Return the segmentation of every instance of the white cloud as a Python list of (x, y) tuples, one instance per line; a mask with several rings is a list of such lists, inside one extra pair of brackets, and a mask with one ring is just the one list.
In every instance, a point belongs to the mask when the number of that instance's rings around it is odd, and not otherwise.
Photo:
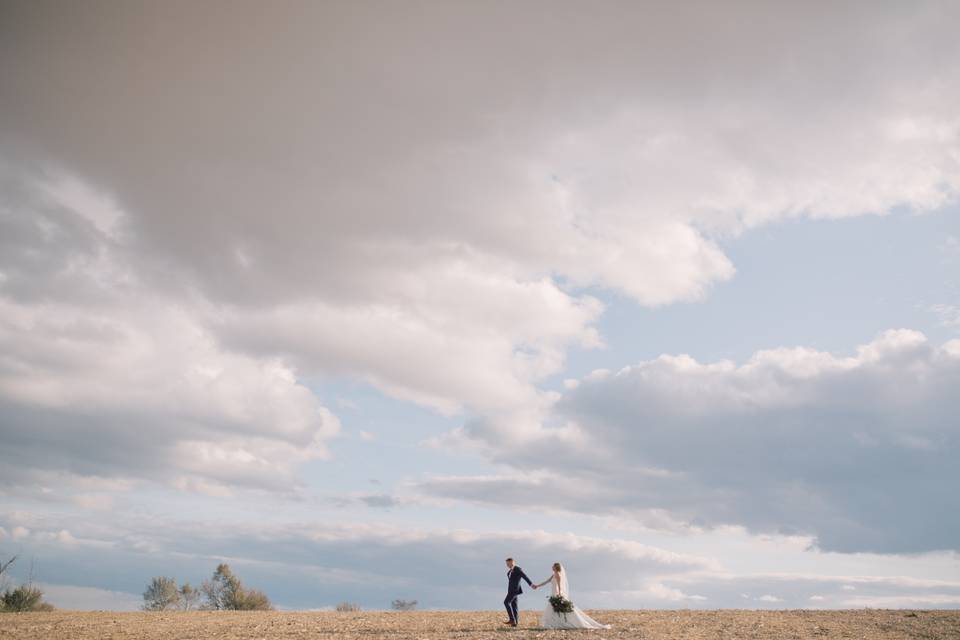
[[(69, 530), (65, 528), (36, 528), (32, 529), (18, 525), (13, 527), (11, 539), (23, 544), (46, 544), (69, 549), (83, 548), (88, 549), (109, 549), (114, 546), (114, 542), (93, 537), (77, 537)], [(15, 516), (10, 521), (18, 521)]]
[(114, 500), (113, 496), (106, 494), (99, 494), (83, 493), (74, 497), (74, 503), (81, 508), (90, 510), (105, 511), (111, 509), (114, 505)]
[(940, 320), (940, 324), (945, 327), (960, 328), (960, 306), (940, 303), (928, 306), (928, 310), (938, 316)]
[[(897, 576), (845, 576), (791, 573), (771, 574), (725, 574), (699, 575), (691, 573), (687, 575), (671, 576), (666, 581), (668, 585), (705, 594), (711, 606), (742, 608), (745, 600), (763, 608), (822, 608), (839, 609), (869, 606), (881, 606), (885, 600), (890, 607), (909, 607), (952, 608), (960, 591), (960, 581), (920, 580)], [(856, 580), (860, 593), (854, 597), (842, 588), (843, 581)]]
[[(475, 402), (461, 383), (428, 378), (407, 386), (396, 341), (413, 336), (413, 348), (477, 358), (469, 345), (480, 337), (502, 372), (529, 366), (541, 373), (555, 370), (557, 344), (587, 338), (591, 315), (553, 281), (609, 287), (651, 306), (699, 298), (735, 272), (716, 239), (759, 225), (799, 215), (838, 217), (905, 209), (934, 210), (955, 198), (960, 182), (957, 153), (960, 122), (952, 108), (960, 91), (950, 63), (960, 58), (950, 30), (951, 7), (882, 11), (860, 8), (825, 17), (809, 8), (701, 7), (695, 15), (624, 6), (583, 18), (552, 14), (548, 28), (503, 32), (502, 23), (542, 25), (544, 11), (533, 4), (523, 7), (438, 7), (371, 42), (362, 36), (376, 17), (329, 6), (273, 7), (261, 19), (265, 47), (240, 47), (247, 24), (242, 11), (192, 7), (190, 21), (169, 19), (176, 8), (161, 6), (127, 11), (112, 20), (47, 20), (42, 6), (24, 11), (21, 43), (46, 34), (49, 49), (18, 51), (0, 70), (14, 100), (0, 125), (22, 157), (52, 159), (113, 195), (99, 201), (123, 203), (142, 268), (160, 279), (181, 278), (213, 300), (268, 309), (236, 332), (262, 349), (271, 341), (248, 335), (258, 328), (271, 330), (315, 369), (330, 361), (405, 396), (444, 407)], [(78, 104), (57, 94), (88, 69), (98, 69), (99, 84)], [(536, 328), (546, 317), (563, 326), (543, 344), (527, 344), (526, 316)], [(335, 347), (353, 321), (365, 341), (384, 331), (368, 352), (353, 339)], [(158, 40), (132, 43), (119, 34), (148, 24)], [(337, 23), (341, 38), (318, 38), (308, 25)], [(353, 59), (350, 82), (339, 82), (341, 68), (328, 61)], [(88, 217), (103, 228), (114, 224), (103, 205)], [(496, 33), (496, 46), (462, 37), (463, 33)], [(778, 27), (763, 32), (742, 27), (757, 20)], [(529, 347), (535, 353), (531, 364), (510, 355)], [(443, 359), (428, 369), (456, 370)], [(212, 78), (223, 91), (209, 94)], [(175, 38), (162, 25), (178, 25)]]
[(843, 606), (851, 608), (956, 608), (960, 603), (960, 595), (950, 594), (932, 594), (920, 596), (883, 596), (850, 598), (843, 601)]
[(693, 595), (687, 594), (680, 590), (675, 588), (669, 587), (661, 583), (652, 583), (644, 591), (645, 594), (653, 597), (671, 602), (696, 601), (704, 601), (708, 599), (698, 595)]
[(345, 598), (371, 606), (385, 607), (393, 597), (417, 597), (423, 606), (484, 607), (498, 604), (504, 584), (503, 558), (510, 554), (537, 581), (549, 575), (551, 563), (559, 560), (569, 567), (576, 591), (593, 600), (598, 589), (635, 593), (646, 591), (648, 579), (719, 568), (713, 560), (688, 554), (679, 554), (633, 541), (527, 529), (479, 531), (460, 529), (397, 528), (383, 522), (365, 525), (337, 525), (319, 522), (273, 523), (195, 521), (161, 522), (152, 517), (116, 517), (108, 528), (74, 520), (78, 528), (73, 537), (100, 536), (111, 546), (88, 546), (80, 556), (62, 544), (63, 516), (57, 515), (23, 514), (15, 521), (29, 520), (37, 530), (23, 548), (44, 558), (42, 577), (45, 582), (69, 584), (81, 580), (100, 589), (134, 591), (153, 575), (171, 575), (196, 583), (210, 574), (218, 562), (228, 562), (247, 584), (266, 590), (276, 603), (296, 608), (329, 606)]
[(49, 178), (36, 186), (45, 191), (50, 198), (56, 205), (71, 210), (92, 223), (99, 232), (112, 239), (117, 239), (118, 233), (117, 227), (123, 220), (125, 216), (118, 206), (101, 192), (95, 190), (75, 176), (69, 175), (61, 175), (55, 178)]
[(960, 239), (956, 236), (948, 234), (940, 244), (939, 248), (941, 251), (948, 259), (960, 255)]
[[(518, 528), (480, 530), (394, 526), (386, 521), (341, 526), (322, 516), (310, 521), (266, 523), (233, 519), (173, 520), (122, 512), (105, 524), (55, 513), (26, 513), (0, 517), (3, 527), (30, 525), (32, 536), (22, 541), (24, 554), (40, 557), (39, 576), (45, 584), (82, 584), (112, 592), (139, 593), (152, 575), (169, 575), (195, 584), (208, 576), (219, 562), (228, 562), (248, 585), (265, 590), (281, 607), (312, 608), (330, 606), (344, 599), (360, 602), (365, 608), (384, 607), (395, 597), (418, 598), (424, 607), (492, 608), (502, 599), (503, 557), (513, 555), (534, 580), (547, 577), (551, 563), (560, 560), (568, 569), (577, 601), (596, 608), (677, 607), (743, 607), (743, 593), (753, 607), (794, 608), (816, 605), (843, 608), (852, 596), (842, 585), (856, 585), (858, 598), (902, 598), (903, 603), (890, 606), (912, 606), (950, 607), (960, 590), (957, 580), (922, 579), (891, 575), (827, 575), (786, 571), (777, 574), (731, 572), (710, 556), (676, 552), (632, 540)], [(76, 541), (98, 541), (75, 552), (78, 543), (63, 544), (63, 530)], [(543, 595), (526, 593), (524, 604), (535, 608)], [(70, 605), (49, 598), (60, 606), (103, 608), (110, 604)], [(882, 568), (868, 560), (860, 565), (870, 570)]]
[[(82, 424), (82, 411), (109, 411), (108, 438), (161, 407), (183, 406), (179, 420), (226, 438), (177, 436), (162, 463), (183, 473), (178, 483), (216, 492), (242, 475), (287, 484), (295, 464), (320, 455), (337, 422), (297, 381), (297, 376), (352, 376), (393, 395), (441, 410), (525, 423), (552, 400), (536, 384), (560, 371), (570, 345), (602, 345), (593, 324), (603, 309), (580, 287), (606, 287), (650, 306), (700, 299), (736, 272), (720, 242), (747, 229), (797, 216), (832, 217), (939, 208), (956, 198), (960, 181), (956, 103), (960, 95), (952, 7), (853, 8), (826, 17), (807, 7), (723, 7), (652, 14), (637, 4), (575, 17), (536, 5), (433, 7), (417, 22), (395, 15), (396, 28), (367, 38), (370, 27), (391, 17), (328, 5), (274, 6), (257, 14), (262, 33), (255, 46), (247, 36), (249, 15), (214, 4), (202, 7), (134, 6), (100, 20), (95, 9), (21, 5), (4, 20), (0, 79), (11, 97), (0, 121), (5, 152), (2, 286), (6, 349), (25, 340), (38, 356), (17, 354), (4, 394)], [(46, 201), (42, 213), (24, 208), (38, 175)], [(337, 24), (337, 38), (316, 37), (317, 24)], [(538, 26), (504, 32), (502, 23)], [(494, 42), (465, 36), (495, 33)], [(93, 84), (71, 90), (80, 77)]]
[[(449, 414), (466, 406), (475, 410), (502, 410), (537, 402), (538, 393), (532, 383), (558, 371), (563, 363), (565, 347), (571, 343), (597, 344), (595, 331), (588, 326), (599, 316), (602, 306), (589, 296), (575, 299), (561, 292), (552, 281), (518, 282), (508, 274), (496, 274), (492, 265), (483, 275), (456, 268), (449, 272), (439, 267), (409, 276), (420, 290), (400, 304), (348, 307), (317, 302), (259, 310), (232, 308), (221, 310), (211, 324), (227, 346), (268, 357), (278, 352), (304, 372), (345, 374), (364, 379), (395, 396), (427, 405)], [(429, 354), (429, 366), (424, 366), (423, 354)]]
[(612, 374), (587, 376), (528, 429), (522, 446), (504, 444), (499, 437), (509, 426), (476, 421), (457, 431), (459, 441), (478, 442), (493, 460), (526, 470), (523, 477), (437, 477), (424, 480), (420, 488), (433, 495), (492, 504), (536, 505), (582, 513), (630, 513), (643, 521), (651, 511), (662, 510), (677, 520), (701, 527), (740, 523), (755, 531), (779, 531), (814, 535), (821, 548), (848, 551), (912, 551), (954, 548), (960, 524), (948, 506), (957, 496), (944, 488), (957, 484), (955, 440), (956, 388), (960, 387), (959, 340), (935, 347), (916, 331), (890, 330), (857, 349), (854, 355), (840, 356), (799, 347), (760, 351), (741, 366), (727, 361), (703, 364), (688, 356), (665, 355)]
[[(569, 382), (562, 397), (538, 386), (562, 371), (569, 348), (603, 346), (595, 326), (603, 306), (583, 288), (598, 287), (651, 307), (701, 299), (736, 274), (723, 242), (750, 229), (797, 217), (838, 218), (906, 210), (924, 214), (956, 201), (960, 185), (960, 88), (955, 6), (929, 4), (904, 7), (847, 6), (828, 15), (810, 6), (711, 6), (652, 13), (639, 4), (586, 13), (552, 3), (435, 5), (412, 21), (403, 7), (275, 5), (257, 11), (255, 39), (245, 10), (211, 3), (183, 8), (163, 3), (111, 7), (108, 21), (97, 7), (22, 3), (0, 20), (0, 82), (8, 95), (0, 119), (0, 439), (1, 476), (39, 500), (75, 500), (80, 507), (108, 507), (110, 498), (74, 481), (152, 479), (213, 496), (228, 496), (239, 487), (286, 490), (296, 485), (297, 466), (324, 456), (339, 422), (300, 380), (350, 377), (444, 413), (470, 416), (462, 429), (443, 441), (473, 444), (509, 469), (494, 478), (430, 478), (423, 489), (444, 497), (549, 508), (638, 518), (662, 528), (702, 529), (727, 523), (812, 535), (827, 549), (921, 550), (955, 545), (958, 535), (954, 422), (960, 340), (935, 348), (913, 331), (893, 331), (846, 357), (800, 348), (765, 350), (746, 363), (701, 363), (679, 354)], [(383, 563), (395, 561), (398, 538), (426, 565), (449, 572), (416, 544), (427, 539), (470, 568), (484, 567), (456, 535), (395, 532), (371, 542)], [(499, 543), (536, 551), (583, 549), (613, 566), (637, 548), (501, 534), (483, 553), (500, 556)], [(698, 594), (719, 605), (723, 597), (656, 577), (620, 585), (625, 593)], [(369, 565), (305, 569), (305, 583), (333, 575), (369, 578)], [(69, 543), (96, 538), (72, 526), (36, 528)], [(140, 533), (126, 541), (132, 553), (164, 545)], [(346, 498), (391, 505), (390, 495)], [(27, 540), (32, 530), (18, 524), (8, 535)], [(236, 540), (236, 556), (260, 567)], [(535, 470), (518, 479), (510, 467)]]
[(79, 610), (135, 611), (140, 609), (143, 604), (143, 597), (137, 594), (85, 586), (55, 584), (45, 583), (37, 583), (44, 593), (44, 600), (52, 604), (58, 609)]
[[(0, 412), (3, 416), (3, 474), (8, 487), (77, 476), (149, 478), (166, 482), (290, 489), (297, 463), (326, 455), (325, 441), (337, 433), (338, 421), (297, 379), (291, 367), (276, 358), (259, 359), (225, 350), (202, 322), (196, 308), (147, 287), (134, 273), (126, 247), (85, 226), (79, 208), (88, 205), (89, 192), (72, 208), (66, 200), (47, 201), (42, 190), (15, 180), (21, 190), (19, 200), (6, 200), (1, 224), (17, 239), (16, 251), (4, 255), (10, 276), (0, 294)], [(59, 193), (64, 199), (80, 187)]]

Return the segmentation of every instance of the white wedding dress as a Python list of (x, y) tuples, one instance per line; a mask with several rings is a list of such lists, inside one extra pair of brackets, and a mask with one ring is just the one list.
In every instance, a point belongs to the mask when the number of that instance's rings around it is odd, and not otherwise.
[[(611, 629), (610, 625), (600, 623), (592, 619), (574, 604), (572, 613), (559, 613), (554, 611), (548, 599), (541, 621), (541, 627), (549, 629)], [(561, 595), (570, 600), (568, 581), (566, 577), (566, 568), (561, 570), (559, 583), (555, 576), (551, 579), (552, 595)]]

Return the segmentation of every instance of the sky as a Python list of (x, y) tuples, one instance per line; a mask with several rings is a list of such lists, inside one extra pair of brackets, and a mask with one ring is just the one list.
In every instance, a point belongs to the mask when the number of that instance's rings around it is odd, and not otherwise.
[[(960, 602), (960, 151), (960, 12), (956, 3), (603, 2), (588, 9), (579, 2), (59, 2), (2, 0), (0, 15), (0, 553), (20, 556), (11, 579), (37, 581), (55, 606), (71, 609), (137, 609), (149, 579), (162, 574), (198, 585), (222, 561), (282, 609), (325, 609), (345, 600), (376, 610), (401, 597), (428, 609), (497, 609), (503, 597), (507, 555), (540, 581), (556, 560), (567, 567), (573, 600), (587, 608), (957, 608)], [(541, 610), (543, 594), (526, 593), (520, 606)]]

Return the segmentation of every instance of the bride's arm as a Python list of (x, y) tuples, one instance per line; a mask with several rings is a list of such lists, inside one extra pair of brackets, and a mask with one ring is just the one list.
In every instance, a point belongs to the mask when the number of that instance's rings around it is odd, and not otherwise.
[(534, 585), (538, 588), (542, 586), (546, 585), (555, 580), (557, 580), (559, 586), (559, 581), (557, 576), (556, 574), (552, 574), (548, 579), (543, 582), (536, 585)]

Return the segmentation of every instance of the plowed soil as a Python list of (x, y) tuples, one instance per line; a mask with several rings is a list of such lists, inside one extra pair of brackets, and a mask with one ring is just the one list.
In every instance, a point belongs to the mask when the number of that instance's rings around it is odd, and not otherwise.
[(184, 612), (134, 613), (57, 611), (40, 613), (0, 614), (0, 639), (45, 640), (109, 640), (145, 639), (168, 640), (339, 639), (376, 640), (455, 639), (502, 640), (577, 638), (658, 640), (663, 639), (707, 640), (730, 639), (857, 639), (876, 640), (899, 639), (960, 639), (960, 611), (853, 610), (845, 611), (818, 611), (814, 610), (768, 611), (725, 610), (713, 611), (664, 610), (620, 611), (589, 611), (596, 620), (614, 625), (610, 631), (549, 631), (538, 628), (538, 614), (522, 612), (520, 628), (514, 629), (501, 624), (506, 615), (495, 612), (370, 612), (347, 613), (325, 612)]

